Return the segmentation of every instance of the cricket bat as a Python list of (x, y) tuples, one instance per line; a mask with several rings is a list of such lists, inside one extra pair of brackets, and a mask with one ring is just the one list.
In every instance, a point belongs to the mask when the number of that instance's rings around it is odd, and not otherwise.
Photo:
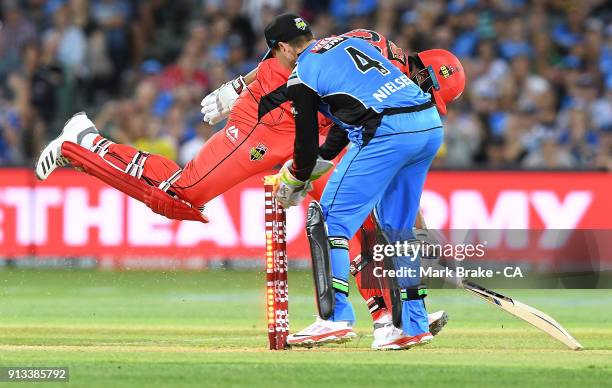
[(482, 298), (513, 315), (527, 322), (561, 342), (573, 350), (582, 350), (583, 346), (564, 329), (560, 324), (547, 314), (521, 302), (495, 292), (469, 281), (464, 281), (460, 283), (464, 289)]

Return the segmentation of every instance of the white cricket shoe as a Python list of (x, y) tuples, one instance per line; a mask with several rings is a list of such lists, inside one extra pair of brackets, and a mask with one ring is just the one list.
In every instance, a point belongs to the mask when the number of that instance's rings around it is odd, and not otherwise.
[(371, 347), (375, 350), (398, 350), (409, 349), (413, 347), (427, 344), (433, 340), (433, 335), (429, 332), (414, 336), (405, 335), (402, 330), (397, 328), (390, 322), (388, 323), (375, 325), (374, 336), (374, 340)]
[(429, 332), (435, 337), (443, 328), (447, 324), (449, 319), (448, 315), (444, 310), (440, 310), (430, 314), (428, 314)]
[(70, 141), (76, 143), (87, 133), (97, 133), (97, 130), (92, 122), (84, 112), (79, 112), (66, 122), (60, 135), (51, 141), (43, 150), (36, 164), (36, 175), (39, 180), (45, 180), (58, 166), (61, 167), (69, 164), (69, 160), (61, 156), (61, 146), (66, 141)]
[(371, 348), (377, 350), (399, 350), (403, 348), (397, 343), (404, 338), (403, 331), (397, 328), (389, 321), (387, 322), (380, 322), (374, 324), (374, 339), (372, 343)]
[(357, 336), (351, 327), (349, 322), (345, 321), (333, 322), (335, 321), (322, 320), (321, 318), (317, 317), (315, 322), (306, 328), (299, 332), (288, 336), (287, 341), (288, 345), (300, 347), (309, 347), (318, 346), (329, 343), (342, 343), (350, 341)]
[[(448, 322), (449, 318), (448, 314), (444, 310), (440, 310), (433, 313), (428, 314), (429, 332), (434, 336), (440, 333), (440, 332)], [(392, 322), (391, 314), (385, 314), (374, 322), (375, 329), (384, 325)]]

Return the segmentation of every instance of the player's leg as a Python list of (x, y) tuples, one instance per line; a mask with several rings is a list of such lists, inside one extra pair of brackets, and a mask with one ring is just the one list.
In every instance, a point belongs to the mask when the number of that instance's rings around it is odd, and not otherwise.
[[(400, 171), (390, 184), (376, 207), (376, 218), (385, 238), (390, 244), (407, 241), (414, 238), (413, 228), (418, 212), (421, 194), (429, 167), (442, 140), (443, 132), (441, 128), (426, 133), (413, 133), (411, 139), (414, 144), (423, 144), (419, 151), (414, 156)], [(392, 303), (401, 302), (401, 321), (403, 337), (392, 334), (398, 329), (388, 326), (389, 338), (375, 341), (373, 347), (379, 349), (398, 349), (425, 343), (433, 338), (429, 330), (429, 321), (424, 302), (427, 290), (420, 283), (420, 258), (409, 254), (392, 258), (395, 268), (405, 270), (401, 273), (411, 273), (406, 270), (413, 271), (410, 275), (400, 276), (395, 279), (400, 290), (401, 301), (392, 301)]]
[(373, 139), (370, 144), (363, 148), (351, 147), (336, 168), (329, 180), (321, 198), (321, 205), (323, 209), (329, 241), (335, 304), (334, 312), (327, 321), (318, 320), (314, 324), (288, 338), (288, 343), (292, 345), (301, 345), (305, 343), (309, 345), (331, 342), (340, 342), (356, 335), (352, 332), (343, 332), (351, 327), (355, 319), (353, 309), (348, 299), (349, 251), (348, 239), (355, 234), (367, 216), (382, 196), (386, 187), (406, 161), (406, 156), (403, 152), (403, 143), (391, 137), (385, 137), (378, 139)]
[(195, 158), (185, 166), (180, 178), (172, 187), (195, 204), (202, 205), (254, 175), (269, 171), (274, 167), (286, 161), (287, 155), (291, 155), (294, 136), (293, 132), (279, 130), (260, 123), (251, 124), (243, 122), (230, 120), (223, 129), (206, 142)]
[[(390, 309), (393, 305), (390, 293), (389, 286), (379, 278), (373, 276), (375, 267), (382, 267), (382, 262), (374, 260), (373, 256), (375, 244), (384, 244), (385, 242), (381, 237), (379, 232), (381, 229), (376, 222), (376, 218), (373, 211), (362, 225), (359, 232), (355, 235), (355, 239), (361, 247), (361, 253), (354, 258), (351, 263), (351, 274), (355, 277), (356, 283), (362, 296), (366, 300), (369, 310), (373, 317), (375, 342), (378, 336), (386, 336), (384, 327), (392, 323), (392, 314)], [(429, 326), (430, 333), (435, 336), (441, 331), (448, 321), (448, 314), (442, 310), (428, 314)], [(419, 229), (422, 225), (418, 221), (418, 216), (415, 224), (415, 228)]]
[(36, 170), (37, 177), (42, 180), (47, 179), (56, 168), (70, 163), (79, 169), (98, 178), (130, 196), (145, 203), (154, 211), (172, 218), (207, 221), (200, 211), (168, 189), (171, 182), (175, 179), (180, 169), (176, 163), (163, 157), (142, 152), (128, 146), (114, 143), (100, 136), (94, 125), (82, 111), (66, 122), (61, 134), (47, 145), (37, 161)]
[[(174, 162), (161, 156), (142, 152), (130, 146), (115, 143), (100, 136), (91, 121), (83, 114), (78, 114), (66, 123), (63, 133), (45, 148), (37, 165), (37, 175), (44, 180), (58, 166), (69, 162), (61, 152), (70, 153), (72, 162), (86, 172), (99, 178), (108, 184), (145, 203), (155, 211), (170, 218), (187, 219), (196, 219), (188, 210), (202, 209), (208, 201), (251, 176), (268, 170), (283, 161), (294, 135), (280, 131), (272, 131), (268, 126), (238, 122), (229, 122), (223, 130), (213, 135), (194, 159), (182, 169)], [(70, 144), (79, 144), (81, 147), (71, 147)], [(190, 217), (174, 217), (185, 215)]]
[[(373, 284), (369, 284), (362, 286), (361, 279), (361, 268), (370, 262), (364, 252), (369, 249), (363, 242), (362, 233), (371, 233), (373, 230), (373, 225), (366, 220), (360, 229), (351, 239), (349, 245), (349, 256), (352, 260), (350, 266), (351, 274), (355, 277), (359, 292), (366, 302), (369, 311), (376, 326), (379, 322), (386, 322), (390, 321), (390, 313), (386, 307), (381, 286)], [(313, 182), (313, 189), (308, 193), (312, 198), (319, 201), (326, 185), (333, 173), (331, 169), (327, 174)], [(333, 161), (336, 167), (347, 151), (343, 151)]]
[[(355, 279), (358, 290), (365, 302), (372, 317), (375, 337), (380, 333), (384, 333), (383, 327), (391, 322), (391, 312), (387, 306), (391, 305), (388, 291), (379, 279), (374, 279), (370, 276), (362, 276), (362, 270), (370, 272), (373, 266), (382, 264), (371, 259), (373, 246), (377, 243), (375, 225), (372, 215), (369, 215), (364, 222), (357, 233), (353, 236), (349, 243), (349, 255), (351, 259), (350, 270)], [(448, 315), (443, 311), (437, 311), (429, 315), (430, 332), (436, 336), (448, 321)], [(326, 184), (333, 173), (333, 169), (324, 176), (313, 182), (313, 190), (308, 194), (314, 199), (319, 201)], [(345, 154), (344, 150), (333, 161), (336, 167)], [(415, 227), (422, 228), (419, 222), (421, 218), (417, 218)]]
[(57, 167), (67, 163), (61, 156), (53, 158), (58, 155), (62, 145), (67, 141), (77, 144), (102, 158), (118, 170), (137, 178), (145, 177), (157, 185), (181, 168), (175, 162), (164, 157), (143, 152), (125, 144), (117, 144), (112, 141), (101, 136), (93, 123), (84, 112), (79, 112), (67, 121), (60, 136), (50, 142), (46, 149), (42, 152), (36, 167), (37, 177), (42, 180), (46, 179)]

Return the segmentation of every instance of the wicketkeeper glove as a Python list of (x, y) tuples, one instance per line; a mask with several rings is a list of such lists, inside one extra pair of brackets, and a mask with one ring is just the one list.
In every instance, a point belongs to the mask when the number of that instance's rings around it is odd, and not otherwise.
[(223, 120), (229, 115), (230, 111), (236, 100), (244, 89), (246, 85), (242, 76), (224, 84), (220, 87), (206, 96), (201, 102), (202, 107), (201, 111), (203, 115), (203, 121), (211, 125), (213, 125)]
[(306, 183), (296, 178), (291, 171), (291, 167), (293, 163), (293, 160), (288, 160), (283, 166), (277, 175), (276, 184), (274, 192), (276, 199), (284, 208), (288, 208), (292, 206), (298, 205), (305, 196), (307, 191)]
[(312, 190), (312, 182), (327, 173), (335, 165), (330, 161), (318, 158), (309, 179), (305, 183), (294, 176), (291, 170), (293, 163), (292, 159), (287, 161), (283, 166), (277, 175), (275, 191), (275, 196), (278, 202), (285, 208), (298, 205), (306, 196), (308, 192)]

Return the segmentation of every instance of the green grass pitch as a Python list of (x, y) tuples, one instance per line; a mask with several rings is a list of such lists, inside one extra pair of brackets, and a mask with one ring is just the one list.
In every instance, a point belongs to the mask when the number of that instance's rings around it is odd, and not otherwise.
[[(422, 348), (396, 352), (376, 352), (369, 350), (371, 335), (369, 315), (354, 286), (351, 295), (358, 314), (357, 330), (361, 337), (352, 343), (309, 350), (299, 349), (277, 352), (267, 350), (264, 302), (264, 274), (253, 271), (164, 272), (105, 272), (74, 270), (31, 270), (9, 269), (0, 271), (0, 366), (70, 366), (70, 386), (96, 387), (137, 386), (157, 387), (166, 386), (300, 386), (367, 387), (434, 386), (541, 386), (571, 387), (610, 386), (612, 379), (612, 290), (569, 290), (507, 291), (510, 295), (551, 315), (569, 330), (587, 349), (575, 352), (521, 321), (461, 290), (431, 290), (427, 302), (430, 310), (445, 309), (450, 313), (450, 322), (432, 344)], [(299, 330), (313, 321), (314, 305), (310, 273), (295, 271), (290, 274), (290, 314), (292, 331)], [(45, 387), (68, 385), (45, 383)]]

